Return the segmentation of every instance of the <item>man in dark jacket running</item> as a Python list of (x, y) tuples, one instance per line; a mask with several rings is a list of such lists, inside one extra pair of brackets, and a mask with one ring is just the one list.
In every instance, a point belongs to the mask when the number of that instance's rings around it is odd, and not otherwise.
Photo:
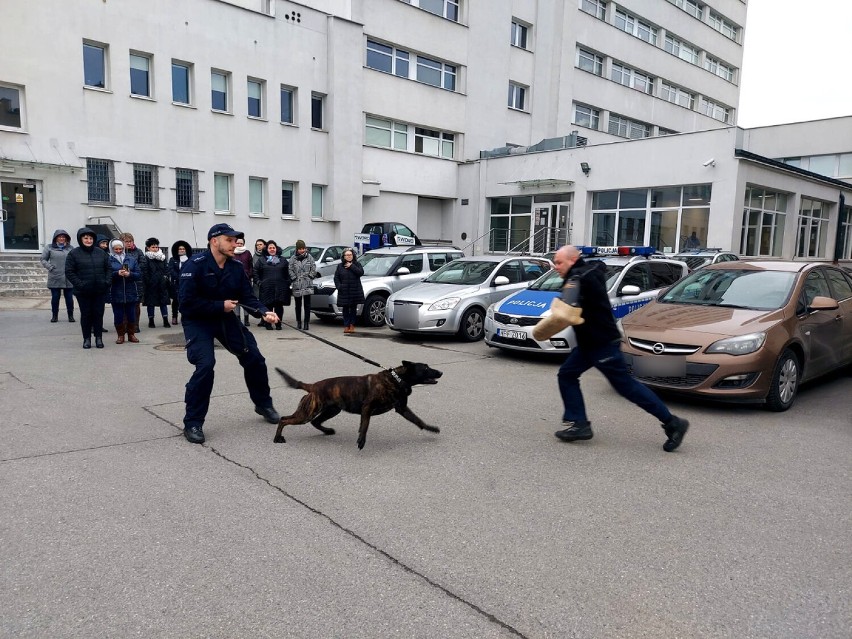
[(255, 317), (262, 317), (271, 325), (279, 321), (277, 315), (266, 308), (254, 295), (249, 281), (240, 263), (233, 259), (237, 237), (244, 236), (226, 224), (216, 224), (208, 231), (208, 250), (194, 256), (185, 262), (180, 272), (179, 285), (179, 302), (189, 362), (195, 366), (195, 370), (186, 386), (185, 401), (184, 434), (188, 442), (202, 444), (205, 440), (202, 428), (207, 413), (214, 380), (214, 339), (218, 340), (227, 350), (236, 356), (244, 371), (244, 379), (257, 413), (270, 423), (277, 425), (281, 417), (274, 409), (270, 393), (266, 363), (251, 332), (243, 326), (235, 310), (239, 304)]
[(619, 394), (659, 419), (667, 437), (662, 449), (670, 453), (679, 447), (688, 429), (689, 421), (673, 415), (652, 391), (637, 381), (628, 373), (620, 348), (620, 337), (605, 285), (604, 264), (597, 261), (585, 262), (576, 247), (568, 245), (560, 248), (554, 256), (555, 268), (572, 288), (579, 288), (579, 304), (582, 309), (583, 323), (574, 327), (577, 344), (560, 368), (558, 374), (558, 384), (564, 407), (563, 424), (566, 428), (555, 433), (556, 437), (567, 442), (592, 439), (593, 434), (586, 412), (579, 381), (580, 375), (591, 367), (597, 368)]

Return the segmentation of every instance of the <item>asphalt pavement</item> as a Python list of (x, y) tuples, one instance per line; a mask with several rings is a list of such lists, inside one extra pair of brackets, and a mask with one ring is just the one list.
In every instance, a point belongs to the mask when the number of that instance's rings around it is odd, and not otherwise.
[(293, 329), (293, 308), (286, 308), (284, 331), (252, 330), (269, 365), (273, 399), (281, 415), (292, 413), (303, 393), (286, 386), (273, 370), (277, 365), (302, 381), (371, 373), (404, 360), (424, 361), (445, 374), (437, 385), (414, 388), (409, 405), (425, 422), (441, 427), (441, 434), (424, 433), (394, 413), (373, 418), (364, 450), (356, 448), (358, 416), (343, 414), (329, 421), (338, 434), (326, 437), (308, 425), (286, 427), (287, 444), (273, 444), (274, 427), (254, 414), (236, 358), (220, 348), (204, 446), (188, 444), (181, 435), (184, 386), (190, 374), (180, 328), (142, 328), (139, 344), (116, 345), (114, 328), (106, 336), (106, 349), (82, 350), (79, 323), (49, 323), (49, 300), (0, 298), (0, 637), (441, 637), (849, 638), (852, 625), (852, 488), (850, 477), (852, 377), (847, 370), (805, 390), (786, 414), (666, 397), (673, 411), (693, 423), (681, 450), (663, 453), (664, 433), (655, 420), (616, 395), (595, 371), (582, 380), (595, 438), (570, 445), (554, 439), (561, 412), (553, 361), (511, 355), (450, 339), (404, 339), (381, 327), (343, 336), (341, 325), (312, 322), (310, 334)]

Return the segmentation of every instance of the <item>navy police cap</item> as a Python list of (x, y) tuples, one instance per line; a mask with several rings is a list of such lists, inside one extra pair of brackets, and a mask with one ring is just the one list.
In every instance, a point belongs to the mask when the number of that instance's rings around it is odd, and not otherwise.
[(224, 235), (239, 238), (244, 238), (244, 233), (236, 231), (229, 224), (220, 223), (212, 226), (208, 232), (208, 240), (214, 237)]

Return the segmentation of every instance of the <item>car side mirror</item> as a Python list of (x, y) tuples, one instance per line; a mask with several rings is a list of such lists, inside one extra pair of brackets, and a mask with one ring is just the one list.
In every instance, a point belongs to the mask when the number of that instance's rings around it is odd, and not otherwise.
[(635, 285), (626, 285), (621, 288), (620, 295), (625, 296), (632, 296), (640, 294), (641, 291), (639, 287)]
[(509, 278), (505, 276), (501, 275), (499, 276), (498, 276), (494, 279), (493, 286), (501, 286), (509, 284), (510, 282)]
[(334, 258), (331, 256), (326, 256), (323, 261), (326, 263), (329, 263), (334, 261)]
[(808, 307), (808, 311), (811, 312), (823, 310), (837, 310), (839, 307), (839, 302), (830, 297), (824, 296), (816, 296)]
[(396, 271), (396, 275), (406, 275), (410, 274), (410, 269), (407, 267), (402, 266), (404, 267), (401, 267)]

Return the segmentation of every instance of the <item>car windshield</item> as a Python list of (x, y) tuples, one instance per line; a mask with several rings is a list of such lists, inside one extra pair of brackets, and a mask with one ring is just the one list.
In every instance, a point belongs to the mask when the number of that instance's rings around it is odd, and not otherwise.
[(368, 252), (358, 258), (358, 262), (364, 268), (364, 276), (383, 276), (387, 275), (399, 256), (396, 254), (376, 253)]
[(445, 265), (436, 271), (424, 280), (424, 282), (463, 285), (478, 285), (483, 283), (491, 274), (498, 265), (498, 262), (488, 261), (464, 261), (456, 260)]
[(779, 271), (726, 269), (714, 270), (701, 269), (676, 284), (660, 298), (659, 302), (741, 308), (757, 310), (772, 310), (780, 308), (788, 300), (795, 281), (795, 273)]
[(708, 263), (708, 257), (690, 256), (677, 256), (674, 258), (680, 261), (685, 262), (690, 270), (695, 270), (703, 266)]
[[(554, 291), (561, 290), (564, 282), (563, 277), (554, 269), (553, 269), (528, 286), (531, 290)], [(606, 287), (608, 291), (614, 283), (619, 273), (623, 270), (624, 266), (622, 265), (605, 264), (605, 269), (604, 273), (606, 280)]]

